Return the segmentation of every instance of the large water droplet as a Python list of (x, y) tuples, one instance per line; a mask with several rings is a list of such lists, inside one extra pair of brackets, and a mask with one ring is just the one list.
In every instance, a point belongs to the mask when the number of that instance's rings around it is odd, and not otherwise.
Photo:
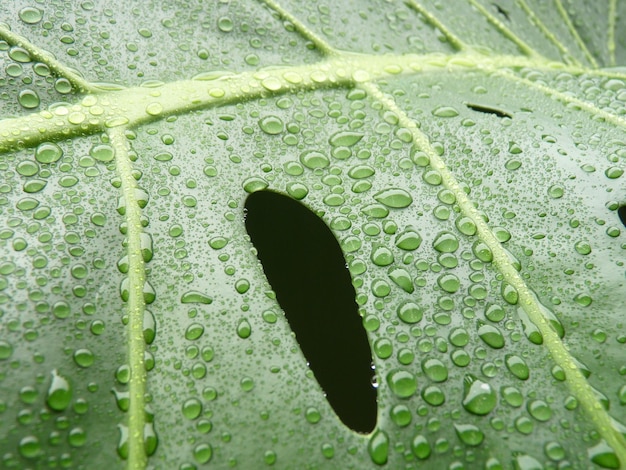
[(381, 191), (374, 195), (374, 199), (380, 203), (388, 207), (393, 208), (404, 208), (409, 206), (413, 201), (413, 200), (409, 193), (402, 189), (396, 188), (390, 188)]
[(378, 465), (384, 465), (387, 461), (388, 457), (389, 445), (389, 438), (386, 432), (382, 430), (378, 429), (370, 438), (368, 445), (368, 452), (373, 462)]
[(72, 398), (72, 388), (67, 378), (60, 374), (55, 368), (52, 372), (52, 381), (47, 391), (46, 402), (50, 408), (56, 411), (64, 411), (69, 405)]
[(387, 375), (387, 382), (392, 392), (400, 398), (409, 398), (414, 394), (417, 388), (417, 379), (411, 372), (401, 369), (396, 369), (391, 371)]
[(470, 412), (477, 415), (485, 415), (492, 411), (497, 402), (496, 394), (492, 387), (487, 383), (480, 380), (471, 374), (467, 374), (464, 379), (464, 392), (462, 404), (465, 409)]

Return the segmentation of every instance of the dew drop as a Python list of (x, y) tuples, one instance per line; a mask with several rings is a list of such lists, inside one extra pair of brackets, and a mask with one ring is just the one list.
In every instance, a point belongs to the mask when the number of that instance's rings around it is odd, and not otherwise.
[(46, 402), (50, 408), (56, 411), (64, 411), (69, 405), (72, 398), (72, 388), (67, 378), (60, 374), (55, 368), (51, 373), (52, 377), (51, 383), (47, 391)]
[(508, 370), (516, 377), (521, 380), (527, 380), (529, 377), (529, 369), (527, 365), (524, 360), (520, 357), (512, 354), (505, 355), (505, 363)]
[(37, 24), (42, 20), (43, 16), (43, 11), (37, 8), (33, 7), (24, 7), (19, 12), (19, 16), (22, 21), (27, 24)]
[(489, 346), (495, 349), (501, 349), (505, 344), (504, 338), (502, 334), (498, 328), (492, 325), (480, 322), (479, 321), (478, 333), (479, 337)]
[(300, 155), (299, 159), (302, 164), (306, 167), (310, 169), (325, 168), (331, 163), (327, 156), (317, 151), (305, 151)]
[(373, 196), (376, 201), (388, 207), (393, 208), (404, 208), (409, 206), (413, 201), (413, 200), (409, 193), (402, 189), (396, 188), (389, 188), (379, 192)]
[(417, 434), (413, 439), (411, 443), (411, 449), (413, 453), (417, 458), (422, 460), (426, 459), (430, 456), (431, 452), (431, 447), (427, 439), (421, 434)]
[(238, 324), (236, 330), (238, 336), (243, 339), (250, 337), (252, 330), (250, 323), (246, 319), (242, 319)]
[(334, 134), (329, 138), (329, 142), (331, 146), (336, 147), (344, 146), (346, 147), (350, 147), (354, 145), (360, 141), (364, 136), (364, 134), (351, 131), (341, 131)]
[(387, 382), (392, 392), (397, 396), (401, 398), (408, 398), (414, 395), (414, 394), (417, 389), (417, 379), (412, 373), (406, 370), (398, 369), (390, 371), (387, 375)]
[(433, 242), (433, 246), (438, 252), (443, 253), (452, 253), (456, 251), (459, 247), (459, 243), (458, 239), (454, 234), (450, 232), (445, 231), (438, 234)]
[(472, 414), (481, 415), (485, 415), (491, 412), (496, 405), (497, 399), (496, 394), (492, 387), (487, 383), (480, 380), (471, 374), (467, 374), (464, 379), (464, 391), (462, 404), (464, 408)]
[(282, 120), (277, 116), (269, 115), (259, 120), (259, 125), (262, 130), (267, 134), (272, 135), (276, 135), (282, 133), (284, 130), (284, 124)]
[(483, 442), (484, 438), (484, 433), (476, 426), (472, 424), (454, 424), (455, 431), (459, 439), (465, 444), (469, 446), (474, 447), (479, 445)]
[(207, 305), (212, 303), (213, 299), (209, 296), (204, 294), (197, 291), (188, 291), (183, 293), (181, 297), (181, 303), (187, 304), (194, 303), (198, 303)]
[(385, 465), (388, 459), (389, 443), (389, 438), (386, 432), (382, 430), (377, 429), (370, 438), (368, 444), (368, 452), (373, 462), (378, 465)]
[(432, 110), (431, 112), (434, 116), (446, 118), (455, 117), (459, 115), (459, 113), (455, 108), (447, 106), (441, 106)]

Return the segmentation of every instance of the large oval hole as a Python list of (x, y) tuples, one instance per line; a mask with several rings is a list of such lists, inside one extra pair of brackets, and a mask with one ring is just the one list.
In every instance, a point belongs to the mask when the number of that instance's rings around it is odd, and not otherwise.
[(358, 432), (370, 432), (375, 428), (377, 411), (376, 390), (372, 384), (374, 373), (371, 367), (372, 357), (370, 347), (355, 300), (355, 293), (342, 251), (332, 232), (320, 218), (302, 204), (289, 197), (271, 191), (258, 191), (248, 197), (245, 204), (245, 225), (268, 280), (274, 291), (309, 365), (332, 407), (343, 423)]

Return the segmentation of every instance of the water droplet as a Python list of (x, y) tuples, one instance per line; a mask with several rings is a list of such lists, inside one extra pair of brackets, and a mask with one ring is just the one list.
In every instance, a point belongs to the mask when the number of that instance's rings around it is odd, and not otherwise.
[(204, 326), (198, 323), (192, 323), (192, 324), (188, 326), (185, 332), (185, 338), (189, 340), (196, 340), (202, 336), (204, 332)]
[(37, 437), (33, 436), (26, 436), (20, 440), (18, 448), (20, 453), (24, 458), (29, 459), (35, 459), (41, 455), (42, 453), (41, 445)]
[(284, 130), (284, 124), (282, 120), (277, 116), (269, 115), (259, 120), (259, 126), (266, 134), (273, 135), (281, 134)]
[(250, 323), (245, 319), (241, 319), (236, 328), (237, 334), (240, 338), (244, 339), (248, 338), (251, 334), (252, 330)]
[(396, 404), (392, 409), (390, 413), (390, 417), (395, 424), (400, 427), (406, 427), (411, 423), (412, 417), (410, 409), (406, 405), (402, 404)]
[(193, 449), (193, 454), (194, 458), (197, 463), (202, 464), (208, 463), (211, 459), (213, 450), (210, 444), (206, 443), (202, 443), (198, 445)]
[(379, 192), (373, 196), (375, 200), (384, 205), (391, 208), (404, 208), (409, 206), (413, 201), (412, 197), (405, 190), (397, 188), (389, 188)]
[(532, 322), (525, 311), (521, 307), (517, 309), (518, 318), (522, 321), (523, 329), (525, 336), (533, 343), (539, 345), (543, 344), (543, 337), (536, 325)]
[(393, 346), (390, 340), (386, 338), (378, 338), (374, 343), (374, 351), (377, 356), (382, 359), (387, 359), (392, 355), (393, 351)]
[(616, 179), (622, 176), (624, 172), (624, 169), (619, 167), (613, 166), (614, 167), (607, 168), (605, 171), (605, 175), (610, 179)]
[(431, 452), (431, 447), (429, 443), (425, 437), (421, 434), (417, 434), (413, 439), (411, 443), (411, 449), (413, 453), (417, 458), (422, 460), (426, 459), (430, 456)]
[(37, 24), (42, 20), (43, 16), (43, 11), (37, 8), (33, 7), (24, 7), (19, 12), (19, 16), (22, 21), (27, 24)]
[(305, 417), (308, 422), (312, 424), (314, 424), (318, 423), (321, 419), (321, 414), (317, 408), (313, 407), (310, 407), (305, 410)]
[(331, 146), (336, 147), (344, 146), (346, 147), (350, 147), (354, 145), (360, 141), (364, 136), (364, 134), (351, 131), (341, 131), (334, 134), (329, 138), (329, 142)]
[(424, 373), (428, 378), (434, 382), (443, 382), (447, 380), (448, 376), (448, 370), (444, 363), (437, 359), (432, 358), (422, 361), (421, 367)]
[(566, 451), (560, 443), (553, 441), (547, 442), (544, 446), (544, 451), (547, 457), (552, 460), (556, 462), (560, 461), (564, 459), (566, 455)]
[(465, 216), (461, 216), (455, 220), (455, 224), (458, 230), (462, 233), (466, 235), (471, 236), (475, 235), (477, 231), (477, 227), (471, 218)]
[(376, 218), (384, 218), (389, 214), (389, 210), (384, 206), (380, 204), (374, 204), (376, 203), (367, 205), (361, 209), (361, 212), (371, 217)]
[(517, 304), (519, 297), (519, 295), (517, 291), (512, 285), (508, 283), (503, 281), (501, 285), (501, 294), (505, 301), (510, 304), (513, 305)]
[(564, 190), (561, 186), (557, 185), (553, 185), (548, 188), (548, 194), (551, 198), (556, 199), (562, 198), (564, 194)]
[(495, 349), (500, 349), (505, 346), (505, 341), (503, 336), (499, 329), (492, 325), (480, 322), (478, 324), (478, 334), (481, 339), (489, 346)]
[(207, 305), (212, 303), (213, 299), (209, 296), (204, 294), (197, 291), (189, 291), (184, 293), (181, 297), (181, 303), (187, 303), (185, 304), (194, 303), (198, 303)]
[(68, 435), (68, 443), (73, 447), (81, 447), (85, 444), (87, 439), (87, 435), (84, 429), (79, 427), (71, 429)]
[(514, 468), (517, 470), (543, 470), (544, 466), (540, 462), (534, 458), (528, 455), (522, 453), (515, 455), (513, 460)]
[(11, 357), (13, 350), (12, 346), (7, 342), (2, 340), (0, 340), (0, 360), (5, 360)]
[(455, 431), (460, 440), (465, 444), (472, 447), (480, 445), (484, 439), (484, 433), (476, 426), (472, 424), (454, 424)]
[(368, 444), (368, 452), (373, 462), (378, 465), (384, 465), (387, 461), (388, 457), (389, 443), (389, 439), (387, 434), (384, 430), (377, 429), (370, 438)]
[(74, 361), (81, 367), (85, 368), (89, 367), (94, 363), (95, 357), (93, 353), (88, 349), (83, 348), (75, 350), (73, 355)]
[(59, 374), (55, 368), (51, 373), (52, 377), (51, 383), (47, 391), (46, 404), (52, 409), (56, 411), (64, 411), (69, 405), (72, 398), (72, 388), (67, 378)]
[(431, 112), (434, 116), (446, 118), (455, 117), (459, 115), (458, 111), (455, 108), (447, 106), (441, 106), (432, 110)]
[(522, 394), (517, 388), (510, 386), (506, 386), (501, 389), (501, 394), (506, 403), (513, 407), (518, 408), (523, 404), (524, 399)]
[(302, 164), (306, 167), (310, 169), (325, 168), (330, 164), (329, 158), (320, 152), (316, 151), (305, 151), (300, 155), (299, 159)]
[(190, 398), (185, 401), (182, 406), (182, 412), (185, 417), (190, 420), (193, 420), (199, 417), (202, 412), (203, 407), (201, 402), (196, 398)]
[(515, 376), (521, 380), (527, 380), (529, 377), (529, 369), (527, 365), (524, 360), (520, 357), (512, 354), (505, 355), (505, 363), (508, 370)]
[(394, 257), (392, 252), (385, 246), (380, 245), (374, 248), (371, 255), (371, 259), (376, 265), (381, 266), (388, 266), (394, 262)]
[(27, 109), (33, 109), (38, 107), (40, 103), (40, 98), (36, 91), (28, 89), (23, 89), (18, 95), (18, 101), (20, 105)]
[(91, 147), (89, 153), (95, 160), (102, 162), (109, 162), (113, 160), (115, 156), (115, 153), (113, 147), (107, 144), (98, 144)]
[(438, 234), (433, 242), (433, 246), (438, 252), (445, 253), (452, 253), (456, 251), (459, 247), (459, 243), (458, 239), (454, 234), (450, 232), (445, 231)]
[(393, 267), (389, 269), (388, 274), (394, 283), (403, 289), (406, 293), (413, 293), (414, 289), (413, 282), (410, 275), (408, 271), (402, 268)]
[(588, 255), (592, 250), (590, 243), (586, 241), (577, 241), (574, 246), (576, 251), (580, 254), (583, 255)]
[(415, 231), (411, 229), (407, 229), (407, 230), (397, 235), (395, 243), (397, 247), (407, 251), (412, 251), (418, 249), (422, 242), (422, 237)]
[(354, 179), (360, 179), (367, 178), (375, 174), (375, 170), (371, 166), (365, 165), (356, 165), (349, 170), (348, 173), (349, 176)]
[(414, 394), (417, 388), (417, 379), (413, 374), (405, 370), (399, 369), (395, 369), (387, 374), (387, 382), (392, 392), (400, 398), (409, 398)]
[(423, 315), (423, 309), (421, 308), (415, 303), (411, 301), (406, 301), (398, 306), (397, 310), (397, 314), (400, 319), (404, 322), (410, 324), (418, 323), (422, 319)]
[(450, 273), (446, 273), (438, 277), (437, 282), (439, 286), (446, 292), (451, 293), (455, 293), (460, 287), (460, 281), (458, 277)]
[(425, 402), (432, 406), (441, 406), (445, 401), (445, 395), (441, 388), (435, 385), (429, 385), (423, 389), (421, 395)]
[(528, 403), (527, 408), (530, 415), (537, 420), (543, 422), (548, 421), (552, 415), (552, 411), (549, 406), (545, 401), (541, 400), (533, 400)]
[(480, 380), (471, 374), (467, 374), (464, 379), (464, 392), (462, 406), (468, 411), (477, 415), (485, 415), (492, 411), (496, 405), (497, 399), (496, 394), (492, 387), (487, 383)]

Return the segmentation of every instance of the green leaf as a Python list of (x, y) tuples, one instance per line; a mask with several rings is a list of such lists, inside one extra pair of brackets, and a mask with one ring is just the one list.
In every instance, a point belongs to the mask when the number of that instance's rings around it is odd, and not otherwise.
[[(624, 205), (626, 58), (623, 3), (574, 0), (350, 2), (251, 1), (229, 2), (28, 2), (19, 0), (0, 5), (0, 172), (0, 466), (4, 468), (170, 468), (225, 467), (432, 468), (617, 468), (626, 466), (625, 268)], [(299, 348), (245, 232), (243, 206), (249, 192), (273, 190), (301, 200), (330, 226), (343, 248), (372, 350), (377, 379), (378, 417), (376, 429), (368, 436), (348, 429), (332, 410)]]

